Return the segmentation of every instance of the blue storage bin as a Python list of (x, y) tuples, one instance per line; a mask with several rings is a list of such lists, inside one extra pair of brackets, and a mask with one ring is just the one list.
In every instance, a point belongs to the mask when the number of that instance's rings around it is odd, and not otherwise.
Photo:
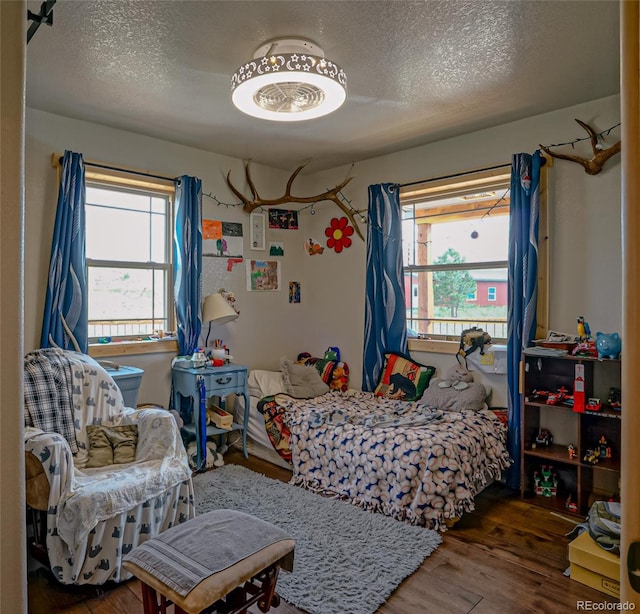
[(128, 407), (136, 408), (139, 389), (144, 371), (142, 369), (130, 366), (120, 366), (118, 369), (106, 368), (107, 371), (114, 380), (122, 392), (125, 406)]

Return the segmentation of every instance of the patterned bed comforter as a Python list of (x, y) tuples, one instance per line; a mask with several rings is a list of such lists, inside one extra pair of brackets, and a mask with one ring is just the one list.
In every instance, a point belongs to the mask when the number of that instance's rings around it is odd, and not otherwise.
[(511, 464), (506, 447), (506, 428), (490, 410), (443, 411), (420, 404), (380, 398), (370, 392), (333, 392), (308, 400), (294, 399), (285, 395), (277, 395), (268, 418), (273, 422), (275, 407), (290, 430), (293, 470), (292, 483), (342, 497), (364, 508), (433, 529), (446, 530), (446, 523), (474, 509), (474, 497), (490, 478), (496, 479)]

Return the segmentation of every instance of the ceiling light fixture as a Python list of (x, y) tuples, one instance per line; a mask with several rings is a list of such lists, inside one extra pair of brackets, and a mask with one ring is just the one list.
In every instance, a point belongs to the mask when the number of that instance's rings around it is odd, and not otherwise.
[(323, 50), (316, 44), (306, 39), (289, 37), (274, 39), (261, 45), (254, 53), (254, 59), (242, 65), (232, 76), (232, 101), (239, 110), (249, 115), (263, 119), (288, 122), (308, 120), (326, 115), (338, 109), (346, 99), (346, 75), (342, 69), (330, 60), (325, 59)]

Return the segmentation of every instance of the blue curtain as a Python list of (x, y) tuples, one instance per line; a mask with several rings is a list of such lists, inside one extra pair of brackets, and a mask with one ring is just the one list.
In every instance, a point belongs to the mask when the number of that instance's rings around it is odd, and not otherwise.
[(538, 257), (540, 180), (541, 154), (537, 151), (533, 154), (516, 154), (512, 156), (511, 191), (508, 267), (508, 336), (507, 350), (508, 372), (508, 439), (509, 451), (514, 463), (506, 474), (507, 484), (513, 488), (520, 488), (521, 442), (521, 414), (522, 400), (519, 388), (520, 365), (523, 350), (529, 346), (535, 335), (536, 325)]
[(399, 186), (395, 184), (369, 185), (366, 273), (365, 319), (362, 388), (366, 391), (373, 391), (377, 384), (383, 361), (383, 355), (387, 351), (407, 353), (406, 309), (405, 304), (402, 262), (402, 227), (399, 197)]
[(41, 337), (41, 348), (56, 346), (66, 349), (76, 349), (86, 354), (88, 347), (88, 318), (86, 282), (85, 229), (85, 172), (82, 154), (65, 151), (62, 162), (62, 168), (51, 254)]
[(177, 322), (177, 332), (180, 355), (191, 355), (197, 347), (199, 337), (201, 330), (201, 280), (202, 258), (202, 199), (201, 180), (193, 177), (183, 176), (176, 180), (176, 187), (174, 247), (174, 294)]

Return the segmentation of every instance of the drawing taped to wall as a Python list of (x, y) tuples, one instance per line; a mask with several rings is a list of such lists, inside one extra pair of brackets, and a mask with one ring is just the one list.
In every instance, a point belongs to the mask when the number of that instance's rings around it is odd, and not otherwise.
[(269, 256), (284, 256), (284, 244), (281, 242), (269, 242)]
[(247, 291), (279, 291), (281, 286), (280, 281), (280, 261), (257, 260), (249, 259), (247, 262)]
[(295, 210), (269, 209), (268, 213), (269, 215), (269, 228), (279, 229), (294, 230), (298, 230), (298, 212)]
[(305, 242), (304, 247), (307, 254), (312, 256), (317, 255), (323, 254), (324, 248), (320, 243), (320, 242), (315, 239), (310, 237)]
[(290, 281), (289, 284), (289, 303), (301, 303), (301, 293), (300, 282)]
[(225, 222), (214, 220), (202, 219), (202, 234), (203, 238), (202, 247), (203, 256), (235, 258), (243, 258), (243, 231), (241, 223)]

